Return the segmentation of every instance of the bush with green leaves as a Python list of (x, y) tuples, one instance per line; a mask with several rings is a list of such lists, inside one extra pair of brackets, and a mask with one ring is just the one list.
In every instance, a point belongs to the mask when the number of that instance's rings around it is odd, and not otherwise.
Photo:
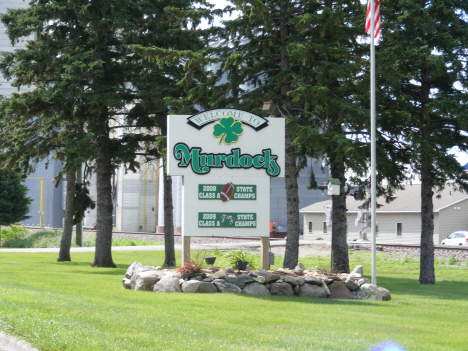
[(0, 228), (0, 242), (2, 245), (12, 241), (21, 239), (23, 238), (29, 233), (25, 226), (19, 225), (21, 226), (15, 225), (11, 225), (8, 227), (4, 227)]
[(255, 257), (253, 253), (249, 251), (244, 250), (243, 248), (240, 248), (236, 250), (232, 250), (226, 253), (224, 256), (229, 263), (233, 268), (236, 268), (236, 262), (239, 261), (243, 262), (247, 262), (247, 263), (251, 269), (256, 269), (255, 261)]
[(450, 265), (456, 265), (460, 262), (452, 255), (451, 254), (450, 258), (449, 258), (447, 263)]

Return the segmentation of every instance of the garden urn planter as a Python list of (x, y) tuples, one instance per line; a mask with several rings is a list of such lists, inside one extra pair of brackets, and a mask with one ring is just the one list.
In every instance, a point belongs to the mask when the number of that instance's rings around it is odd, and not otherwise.
[(246, 262), (240, 261), (236, 261), (236, 266), (238, 270), (245, 270), (247, 266), (248, 263)]
[(215, 263), (216, 257), (205, 257), (205, 260), (206, 264), (211, 265), (213, 265)]

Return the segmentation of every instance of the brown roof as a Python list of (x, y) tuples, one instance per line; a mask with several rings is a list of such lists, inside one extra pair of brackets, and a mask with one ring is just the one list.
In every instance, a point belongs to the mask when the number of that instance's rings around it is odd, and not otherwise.
[[(383, 198), (378, 198), (377, 203), (383, 206), (377, 208), (377, 212), (420, 212), (421, 206), (421, 197), (420, 193), (421, 189), (421, 184), (415, 184), (413, 185), (405, 185), (405, 189), (396, 192), (395, 195), (396, 199), (388, 204)], [(463, 200), (468, 199), (468, 194), (456, 191), (451, 187), (447, 186), (441, 193), (437, 193), (433, 196), (434, 208), (434, 212), (437, 212), (446, 207), (454, 204)], [(331, 203), (331, 199), (326, 201), (318, 202), (301, 209), (300, 212), (317, 213), (324, 213), (324, 204)], [(346, 202), (348, 213), (357, 212), (361, 209), (357, 208), (362, 205), (364, 201), (356, 201), (352, 196), (348, 196)], [(441, 194), (440, 198), (436, 197)]]

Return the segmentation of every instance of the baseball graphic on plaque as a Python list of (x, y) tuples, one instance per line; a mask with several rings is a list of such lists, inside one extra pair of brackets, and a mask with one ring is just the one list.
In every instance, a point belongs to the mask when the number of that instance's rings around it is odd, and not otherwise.
[(230, 182), (223, 186), (223, 187), (221, 190), (221, 200), (224, 202), (229, 201), (232, 197), (234, 193), (234, 185)]

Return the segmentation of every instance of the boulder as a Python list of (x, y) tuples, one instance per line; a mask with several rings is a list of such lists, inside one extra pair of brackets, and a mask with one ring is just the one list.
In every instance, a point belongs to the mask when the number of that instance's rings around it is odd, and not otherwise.
[(123, 286), (126, 289), (131, 289), (131, 280), (127, 278), (125, 278), (122, 280)]
[(242, 289), (242, 294), (251, 295), (271, 295), (270, 291), (265, 287), (265, 285), (255, 282), (252, 283), (247, 285), (246, 285), (244, 289)]
[(289, 276), (284, 276), (283, 279), (284, 282), (288, 283), (294, 287), (298, 285), (298, 281), (294, 278)]
[(280, 279), (282, 277), (278, 274), (268, 274), (266, 278), (266, 279), (265, 283), (269, 283), (274, 282)]
[(389, 301), (391, 300), (391, 296), (388, 290), (384, 288), (380, 287), (378, 287), (378, 288), (382, 294), (382, 301)]
[(232, 284), (236, 284), (237, 280), (237, 276), (232, 274), (228, 274), (230, 275), (226, 275), (224, 279), (228, 282)]
[(237, 286), (228, 282), (223, 279), (215, 279), (213, 282), (214, 285), (219, 292), (224, 293), (241, 293), (241, 289)]
[(361, 286), (360, 287), (360, 288), (355, 291), (357, 298), (363, 300), (371, 300), (382, 301), (382, 294), (378, 287), (374, 285), (366, 283)]
[(354, 274), (349, 274), (348, 278), (353, 280), (357, 280), (356, 281), (363, 278), (361, 274), (357, 273), (352, 273)]
[(328, 285), (329, 285), (334, 282), (334, 279), (329, 278), (325, 278), (327, 279), (324, 279), (324, 282)]
[(220, 267), (216, 266), (211, 266), (213, 267), (210, 267), (207, 269), (214, 273), (220, 270)]
[(264, 276), (268, 275), (268, 271), (264, 269), (261, 269), (257, 272), (261, 275), (265, 275)]
[(161, 278), (162, 274), (160, 271), (150, 270), (152, 271), (144, 271), (133, 275), (131, 281), (131, 289), (135, 290), (146, 291), (151, 291), (154, 284), (158, 282)]
[(340, 282), (342, 281), (340, 276), (333, 274), (334, 275), (329, 275), (329, 279), (332, 279), (334, 281), (340, 281)]
[(226, 273), (234, 273), (234, 269), (231, 267), (229, 267), (225, 269)]
[(322, 280), (322, 284), (321, 287), (325, 290), (327, 297), (330, 296), (330, 289), (329, 289), (327, 284), (323, 281)]
[(305, 284), (301, 286), (300, 285), (298, 296), (306, 297), (319, 298), (325, 298), (326, 296), (326, 292), (323, 288), (316, 285), (309, 284)]
[(340, 281), (340, 282), (336, 281), (334, 282), (328, 286), (330, 293), (330, 294), (329, 298), (336, 299), (355, 299), (356, 297), (348, 288), (344, 282)]
[(346, 273), (342, 273), (340, 276), (340, 277), (343, 282), (347, 280), (349, 276), (350, 275)]
[(253, 271), (249, 273), (249, 275), (255, 278), (259, 276), (260, 275), (256, 272)]
[(351, 279), (348, 279), (344, 282), (345, 284), (349, 290), (354, 291), (358, 289), (360, 285), (355, 281)]
[(296, 267), (293, 272), (297, 275), (303, 275), (304, 273), (305, 272), (301, 269)]
[(231, 275), (226, 276), (226, 281), (237, 286), (241, 289), (243, 289), (246, 285), (246, 283), (249, 283), (254, 281), (254, 279), (252, 276), (244, 274), (241, 274), (237, 276)]
[(208, 275), (202, 280), (206, 282), (211, 282), (215, 280), (214, 276), (212, 275)]
[(135, 270), (139, 269), (140, 268), (144, 266), (140, 263), (136, 261), (130, 265), (127, 270), (125, 274), (125, 278), (130, 279), (133, 275)]
[(295, 295), (298, 295), (299, 293), (300, 286), (298, 285), (299, 286), (295, 286), (293, 289)]
[(177, 293), (181, 292), (180, 282), (180, 278), (178, 274), (172, 273), (168, 273), (162, 277), (153, 287), (153, 292), (166, 292)]
[(304, 283), (305, 285), (305, 279), (301, 277), (295, 277), (296, 280), (299, 286), (303, 285)]
[(305, 268), (304, 264), (303, 264), (299, 262), (295, 268), (298, 269), (296, 268), (303, 270), (304, 272)]
[(357, 283), (361, 286), (364, 284), (368, 284), (369, 282), (369, 280), (365, 278), (362, 278), (358, 280)]
[(295, 295), (293, 289), (291, 285), (287, 283), (272, 283), (270, 287), (270, 291), (272, 295), (291, 296)]
[(187, 281), (183, 282), (182, 287), (182, 291), (185, 293), (213, 293), (217, 292), (217, 289), (212, 283), (193, 280), (189, 280), (191, 281)]
[(218, 270), (220, 271), (216, 271), (213, 275), (214, 279), (221, 279), (226, 277), (226, 272), (223, 270)]
[(265, 277), (261, 276), (257, 276), (259, 277), (255, 277), (254, 280), (255, 281), (259, 283), (264, 284), (266, 280)]
[(306, 283), (308, 283), (314, 285), (321, 286), (322, 284), (322, 280), (320, 278), (312, 276), (306, 276), (304, 279)]
[(361, 265), (359, 265), (355, 267), (351, 273), (351, 274), (355, 274), (356, 273), (361, 275), (362, 278), (363, 274), (363, 266)]
[(238, 275), (237, 278), (236, 283), (233, 284), (237, 285), (240, 289), (243, 289), (246, 285), (246, 284), (250, 283), (254, 281), (254, 279), (252, 276), (244, 274), (240, 274), (242, 275)]

